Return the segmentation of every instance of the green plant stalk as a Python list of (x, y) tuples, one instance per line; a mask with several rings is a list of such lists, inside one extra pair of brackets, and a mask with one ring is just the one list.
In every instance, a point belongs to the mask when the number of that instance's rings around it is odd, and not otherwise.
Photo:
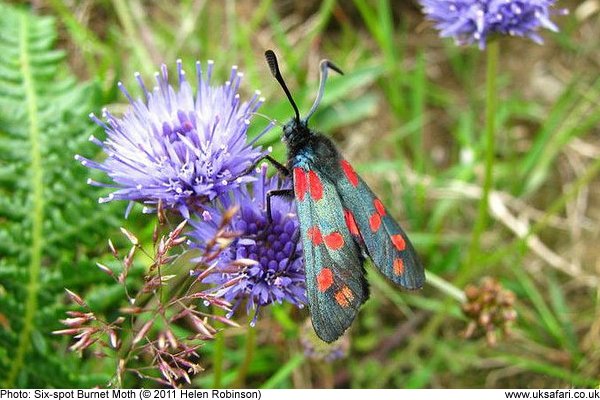
[(407, 117), (406, 112), (407, 108), (404, 98), (401, 93), (404, 80), (404, 73), (401, 69), (404, 47), (395, 41), (396, 35), (395, 36), (392, 8), (389, 0), (379, 0), (375, 6), (371, 6), (371, 2), (363, 0), (354, 0), (354, 4), (363, 18), (365, 24), (380, 48), (383, 55), (386, 72), (386, 84), (382, 87), (395, 114), (404, 118)]
[(239, 388), (244, 388), (246, 383), (246, 377), (249, 370), (250, 365), (254, 356), (255, 349), (256, 345), (256, 328), (251, 326), (247, 329), (245, 349), (245, 356), (243, 361), (238, 370), (235, 386)]
[(481, 237), (488, 223), (488, 216), (489, 196), (493, 186), (493, 173), (495, 150), (495, 135), (497, 104), (497, 82), (499, 51), (499, 40), (493, 40), (488, 43), (487, 50), (486, 83), (486, 97), (485, 130), (484, 134), (485, 144), (485, 164), (483, 188), (481, 197), (478, 208), (478, 214), (470, 244), (466, 267), (456, 280), (459, 286), (466, 281), (476, 268), (476, 264), (480, 250)]
[(326, 0), (320, 2), (320, 6), (316, 14), (317, 17), (315, 21), (314, 28), (308, 31), (306, 37), (304, 48), (301, 48), (301, 51), (295, 51), (302, 55), (307, 54), (310, 49), (312, 43), (314, 43), (315, 38), (322, 33), (327, 26), (329, 21), (332, 16), (334, 8), (337, 2), (336, 0)]
[(29, 57), (28, 34), (29, 28), (27, 15), (21, 14), (20, 19), (19, 43), (20, 49), (20, 63), (23, 76), (23, 85), (25, 90), (27, 106), (27, 113), (29, 125), (28, 129), (30, 142), (32, 202), (31, 213), (32, 222), (31, 229), (31, 249), (29, 269), (29, 281), (27, 287), (27, 295), (23, 320), (23, 326), (19, 336), (19, 343), (8, 373), (4, 387), (15, 387), (15, 381), (23, 365), (25, 356), (28, 351), (34, 324), (35, 315), (38, 307), (38, 294), (43, 242), (44, 201), (43, 190), (43, 175), (41, 149), (40, 129), (38, 117), (38, 102), (33, 75), (31, 69), (31, 61)]
[(301, 353), (296, 353), (293, 357), (289, 359), (287, 363), (277, 370), (277, 372), (268, 379), (260, 388), (263, 389), (272, 389), (277, 387), (296, 369), (305, 361), (305, 356)]
[(254, 37), (251, 32), (257, 32), (257, 27), (267, 18), (267, 14), (271, 8), (273, 0), (261, 0), (255, 7), (249, 23), (240, 24), (239, 29), (239, 33), (236, 37), (237, 45), (243, 57), (246, 74), (250, 83), (259, 81), (262, 71), (257, 64), (254, 49)]
[(466, 302), (466, 297), (464, 291), (455, 286), (450, 282), (440, 277), (434, 273), (430, 271), (426, 271), (426, 282), (451, 298), (457, 301), (462, 304)]
[[(426, 75), (425, 70), (426, 66), (424, 54), (421, 51), (417, 56), (414, 79), (417, 82), (412, 86), (413, 98), (413, 115), (412, 119), (418, 122), (414, 137), (414, 148), (413, 153), (416, 172), (425, 176), (426, 164), (426, 157), (427, 151), (424, 146), (423, 138), (425, 133), (424, 130), (425, 101), (426, 93)], [(424, 211), (426, 208), (426, 195), (424, 182), (421, 181), (415, 185), (415, 197), (416, 201), (418, 226), (422, 227), (424, 225), (423, 218)]]
[(124, 29), (126, 34), (129, 39), (134, 52), (141, 66), (146, 74), (151, 75), (153, 71), (152, 70), (154, 63), (150, 55), (139, 38), (138, 32), (136, 30), (131, 12), (128, 6), (128, 2), (124, 2), (116, 0), (112, 0), (115, 11)]
[[(90, 61), (93, 59), (89, 57), (89, 53), (94, 52), (101, 56), (105, 56), (110, 52), (110, 48), (99, 39), (97, 35), (78, 20), (73, 14), (64, 1), (56, 0), (49, 0), (48, 4), (53, 10), (57, 14), (62, 18), (62, 21), (68, 30), (71, 36), (74, 40), (88, 56), (85, 61)], [(93, 69), (95, 65), (88, 65)]]
[(225, 343), (224, 332), (222, 331), (215, 336), (214, 344), (213, 363), (213, 388), (217, 389), (222, 387), (223, 368), (223, 364), (225, 349)]
[(240, 26), (244, 24), (238, 22), (237, 17), (235, 5), (235, 1), (229, 0), (224, 1), (225, 18), (227, 35), (227, 45), (228, 53), (232, 59), (239, 59), (238, 52), (239, 54), (238, 42), (236, 38), (239, 36), (240, 30)]

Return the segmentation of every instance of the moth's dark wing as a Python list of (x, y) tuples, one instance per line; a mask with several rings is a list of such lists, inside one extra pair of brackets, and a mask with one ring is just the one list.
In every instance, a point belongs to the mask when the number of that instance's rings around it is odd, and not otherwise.
[(396, 284), (406, 289), (412, 290), (419, 289), (424, 285), (425, 275), (423, 267), (410, 241), (398, 224), (388, 213), (382, 203), (374, 194), (368, 186), (356, 173), (346, 160), (340, 158), (340, 163), (335, 175), (331, 177), (334, 181), (343, 205), (346, 210), (347, 220), (354, 222), (362, 239), (362, 244), (378, 269), (389, 279)]
[(313, 326), (317, 335), (326, 342), (332, 342), (340, 337), (351, 324), (358, 312), (360, 306), (368, 297), (368, 287), (363, 266), (364, 259), (359, 248), (349, 232), (344, 217), (341, 201), (333, 183), (307, 165), (293, 168), (294, 189), (303, 245), (306, 274), (306, 281), (309, 305)]

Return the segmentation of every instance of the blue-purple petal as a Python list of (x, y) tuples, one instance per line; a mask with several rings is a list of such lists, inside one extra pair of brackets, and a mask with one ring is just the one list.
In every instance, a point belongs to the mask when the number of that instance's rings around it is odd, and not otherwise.
[(430, 20), (434, 21), (442, 37), (453, 37), (457, 44), (478, 44), (480, 48), (484, 48), (490, 36), (495, 34), (526, 37), (537, 43), (542, 43), (542, 38), (537, 32), (541, 27), (555, 32), (559, 29), (550, 19), (551, 15), (568, 13), (565, 9), (554, 9), (556, 0), (420, 0), (424, 12)]
[(123, 200), (142, 202), (150, 206), (147, 210), (155, 210), (152, 206), (162, 201), (164, 207), (177, 209), (185, 217), (189, 217), (189, 207), (203, 205), (208, 201), (236, 189), (253, 178), (247, 174), (248, 168), (265, 153), (260, 148), (248, 145), (247, 136), (248, 124), (263, 99), (256, 100), (256, 95), (247, 102), (241, 102), (237, 93), (241, 80), (241, 74), (237, 72), (237, 67), (232, 68), (231, 81), (219, 86), (210, 86), (210, 77), (213, 65), (210, 60), (204, 77), (197, 62), (197, 89), (194, 97), (192, 86), (186, 81), (181, 61), (177, 61), (179, 84), (177, 91), (168, 82), (168, 71), (164, 64), (156, 75), (156, 86), (149, 91), (138, 73), (135, 77), (145, 98), (136, 100), (120, 83), (119, 88), (131, 104), (120, 119), (103, 109), (104, 122), (91, 113), (90, 118), (107, 132), (106, 141), (93, 140), (108, 156), (101, 162), (95, 162), (79, 156), (78, 160), (85, 166), (105, 172), (118, 190), (102, 201)]
[[(299, 227), (293, 202), (280, 198), (272, 198), (273, 223), (268, 223), (265, 206), (265, 194), (270, 190), (290, 187), (289, 179), (281, 183), (278, 177), (266, 178), (266, 166), (263, 166), (253, 182), (233, 192), (227, 197), (219, 197), (223, 211), (235, 205), (240, 209), (232, 219), (229, 229), (240, 234), (231, 244), (228, 252), (223, 252), (219, 258), (216, 271), (202, 282), (215, 284), (216, 288), (211, 290), (221, 294), (226, 300), (238, 303), (245, 298), (248, 313), (255, 312), (255, 317), (259, 308), (274, 303), (288, 302), (302, 308), (306, 302), (305, 277), (301, 243), (294, 243), (294, 239), (298, 241)], [(212, 219), (208, 221), (201, 217), (191, 219), (193, 230), (190, 235), (194, 245), (202, 249), (205, 242), (215, 236), (222, 220), (222, 213), (212, 211), (211, 215)], [(234, 261), (242, 258), (257, 260), (258, 264), (232, 268)]]

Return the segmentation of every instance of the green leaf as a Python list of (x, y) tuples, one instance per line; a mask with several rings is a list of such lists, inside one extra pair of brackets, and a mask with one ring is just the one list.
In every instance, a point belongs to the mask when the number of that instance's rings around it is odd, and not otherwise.
[(51, 335), (51, 331), (61, 327), (58, 320), (64, 317), (64, 288), (68, 282), (70, 288), (75, 290), (98, 280), (99, 274), (89, 259), (97, 253), (97, 244), (105, 241), (106, 232), (116, 221), (107, 207), (99, 208), (95, 200), (99, 194), (86, 184), (87, 171), (72, 159), (76, 153), (93, 154), (93, 146), (87, 141), (91, 124), (86, 116), (93, 107), (91, 101), (98, 97), (94, 86), (77, 84), (75, 79), (66, 72), (63, 52), (53, 48), (57, 34), (52, 18), (34, 16), (21, 9), (0, 4), (0, 149), (0, 255), (0, 315), (6, 316), (10, 330), (0, 330), (0, 347), (7, 350), (0, 354), (0, 382), (3, 387), (67, 387), (80, 386), (80, 359), (66, 351), (64, 338)]

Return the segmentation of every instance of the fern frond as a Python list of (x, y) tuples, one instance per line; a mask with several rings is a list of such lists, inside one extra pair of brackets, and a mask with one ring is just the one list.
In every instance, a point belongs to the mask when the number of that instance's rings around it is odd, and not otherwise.
[(63, 52), (55, 50), (56, 29), (53, 18), (35, 16), (24, 10), (0, 3), (0, 137), (0, 321), (7, 321), (0, 328), (0, 383), (3, 387), (53, 387), (86, 386), (93, 383), (79, 381), (77, 370), (80, 360), (64, 352), (64, 341), (51, 335), (63, 313), (63, 290), (66, 285), (75, 289), (90, 283), (98, 278), (90, 260), (99, 243), (105, 242), (107, 228), (112, 229), (116, 222), (107, 207), (98, 208), (93, 199), (98, 195), (86, 185), (87, 172), (72, 159), (75, 153), (92, 153), (87, 141), (91, 127), (86, 114), (97, 107), (92, 101), (98, 98), (92, 85), (79, 85), (67, 71)]

